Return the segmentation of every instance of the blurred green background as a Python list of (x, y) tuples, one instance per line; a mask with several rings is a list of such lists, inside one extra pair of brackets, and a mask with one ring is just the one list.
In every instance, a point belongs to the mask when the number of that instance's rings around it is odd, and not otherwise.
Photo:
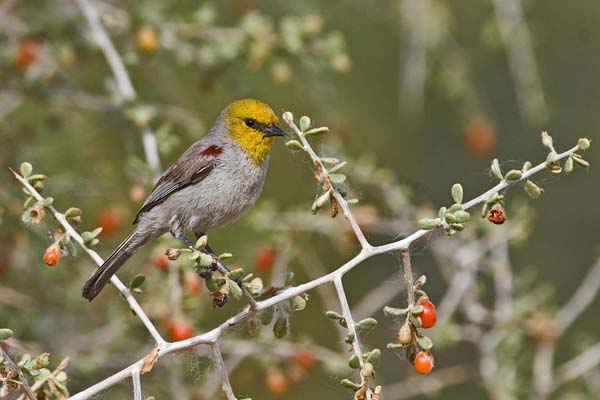
[[(114, 293), (105, 293), (91, 305), (80, 298), (80, 287), (93, 267), (87, 257), (65, 258), (56, 269), (44, 267), (40, 257), (50, 242), (51, 220), (27, 230), (20, 220), (23, 196), (7, 170), (29, 160), (37, 170), (50, 176), (44, 191), (61, 211), (73, 205), (83, 209), (83, 229), (92, 230), (104, 218), (115, 218), (115, 230), (103, 235), (98, 252), (106, 257), (127, 233), (138, 206), (131, 198), (132, 187), (148, 188), (150, 177), (144, 166), (140, 130), (132, 116), (141, 104), (154, 107), (150, 126), (158, 133), (163, 168), (206, 132), (222, 108), (234, 99), (251, 96), (268, 102), (279, 115), (284, 110), (310, 115), (316, 125), (329, 125), (332, 134), (316, 141), (316, 149), (354, 160), (368, 155), (410, 189), (416, 204), (448, 205), (450, 185), (461, 181), (468, 199), (494, 184), (488, 173), (490, 159), (497, 157), (505, 169), (543, 160), (546, 153), (539, 140), (541, 130), (549, 130), (559, 151), (572, 147), (582, 135), (595, 140), (600, 122), (600, 51), (600, 1), (584, 0), (573, 3), (558, 0), (507, 2), (521, 7), (525, 24), (509, 17), (508, 36), (503, 38), (493, 1), (424, 2), (424, 9), (410, 1), (309, 1), (301, 2), (234, 0), (219, 2), (162, 1), (97, 2), (104, 23), (125, 62), (139, 96), (137, 101), (125, 104), (116, 93), (103, 53), (91, 44), (88, 27), (74, 2), (4, 2), (0, 7), (0, 164), (4, 169), (0, 180), (0, 325), (12, 328), (29, 351), (50, 351), (55, 359), (72, 356), (69, 389), (73, 394), (142, 357), (151, 345), (149, 337)], [(546, 191), (534, 204), (534, 226), (528, 241), (510, 253), (513, 267), (535, 272), (536, 283), (554, 287), (554, 305), (567, 300), (598, 255), (600, 184), (595, 170), (600, 158), (594, 145), (586, 157), (593, 167), (568, 177), (545, 175), (538, 181)], [(276, 143), (260, 208), (278, 211), (303, 210), (309, 220), (309, 208), (316, 190), (309, 161)], [(281, 244), (269, 226), (256, 227), (250, 218), (210, 234), (213, 248), (234, 253), (236, 262), (252, 269), (257, 248)], [(150, 286), (139, 296), (142, 306), (149, 305), (157, 322), (167, 313), (165, 284), (150, 260), (167, 246), (141, 251), (122, 273), (125, 281), (139, 271), (147, 274)], [(337, 382), (343, 375), (317, 366), (300, 384), (292, 384), (284, 398), (342, 399), (351, 397)], [(307, 310), (292, 318), (292, 336), (339, 349), (333, 325), (324, 333), (323, 307), (315, 294)], [(188, 389), (202, 373), (191, 353), (159, 365), (144, 381), (144, 392), (159, 399), (174, 398), (164, 371), (180, 368)], [(245, 360), (231, 377), (240, 397), (274, 398), (265, 391), (264, 374), (272, 360), (265, 356)], [(394, 257), (379, 257), (366, 263), (347, 276), (350, 301), (357, 302), (366, 290), (399, 267)], [(297, 234), (291, 244), (314, 252), (328, 271), (352, 256), (352, 249), (341, 251), (316, 234)], [(205, 331), (237, 311), (239, 304), (211, 312), (205, 292), (198, 298), (183, 300), (200, 304), (184, 307), (197, 332)], [(385, 352), (377, 378), (384, 386), (414, 374), (409, 365), (393, 352)], [(430, 296), (437, 301), (445, 288), (423, 241), (413, 262), (417, 273), (428, 273)], [(433, 398), (479, 399), (485, 395), (480, 387), (468, 383), (446, 389)], [(476, 357), (467, 345), (436, 355), (437, 369)], [(593, 339), (600, 336), (597, 318), (581, 318), (572, 329), (574, 338), (581, 331)], [(384, 325), (364, 340), (372, 347), (386, 347), (394, 327)], [(122, 320), (127, 329), (104, 343), (102, 330), (111, 319)], [(128, 383), (123, 383), (97, 398), (128, 398)], [(139, 36), (144, 27), (155, 32), (156, 47), (143, 48)], [(510, 189), (508, 203), (527, 199), (520, 189)], [(296, 284), (309, 279), (294, 262), (288, 267), (297, 273)], [(348, 184), (361, 197), (369, 197), (368, 189), (353, 186), (351, 173)], [(294, 47), (294, 30), (305, 30), (299, 47)], [(395, 237), (372, 234), (374, 243), (388, 242)], [(270, 23), (274, 27), (269, 35), (260, 30)], [(557, 360), (569, 359), (567, 351), (557, 354)], [(259, 48), (270, 37), (276, 45)]]

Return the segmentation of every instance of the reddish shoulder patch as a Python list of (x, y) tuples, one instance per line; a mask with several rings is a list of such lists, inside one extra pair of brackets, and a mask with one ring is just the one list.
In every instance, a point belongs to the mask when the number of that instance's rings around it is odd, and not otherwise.
[(213, 145), (211, 145), (201, 152), (202, 157), (203, 156), (212, 157), (217, 157), (223, 153), (223, 148), (219, 146)]

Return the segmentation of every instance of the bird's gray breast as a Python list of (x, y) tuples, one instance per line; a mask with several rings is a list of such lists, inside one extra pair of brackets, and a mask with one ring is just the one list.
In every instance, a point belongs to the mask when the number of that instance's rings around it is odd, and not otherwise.
[(247, 212), (256, 201), (260, 194), (264, 184), (268, 162), (268, 157), (260, 166), (251, 162), (241, 149), (233, 146), (225, 149), (218, 161), (217, 165), (204, 180), (194, 185), (187, 187), (176, 193), (167, 200), (165, 206), (172, 209), (170, 214), (175, 215), (185, 230), (197, 233), (227, 224), (238, 219)]

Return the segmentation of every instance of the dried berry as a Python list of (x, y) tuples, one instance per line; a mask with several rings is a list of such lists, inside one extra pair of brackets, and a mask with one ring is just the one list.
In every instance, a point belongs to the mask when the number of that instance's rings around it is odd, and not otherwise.
[(43, 260), (46, 265), (54, 267), (55, 266), (59, 263), (61, 257), (59, 248), (55, 245), (51, 245), (45, 252), (43, 258)]
[(500, 225), (504, 223), (506, 219), (504, 209), (501, 204), (497, 203), (491, 207), (491, 208), (488, 213), (487, 217), (489, 221), (495, 224)]

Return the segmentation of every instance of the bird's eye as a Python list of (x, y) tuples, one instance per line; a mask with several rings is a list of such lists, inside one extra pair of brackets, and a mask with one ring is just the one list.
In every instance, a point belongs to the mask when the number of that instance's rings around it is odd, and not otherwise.
[(257, 123), (256, 122), (255, 120), (251, 118), (248, 118), (244, 120), (246, 126), (251, 128), (255, 128)]

